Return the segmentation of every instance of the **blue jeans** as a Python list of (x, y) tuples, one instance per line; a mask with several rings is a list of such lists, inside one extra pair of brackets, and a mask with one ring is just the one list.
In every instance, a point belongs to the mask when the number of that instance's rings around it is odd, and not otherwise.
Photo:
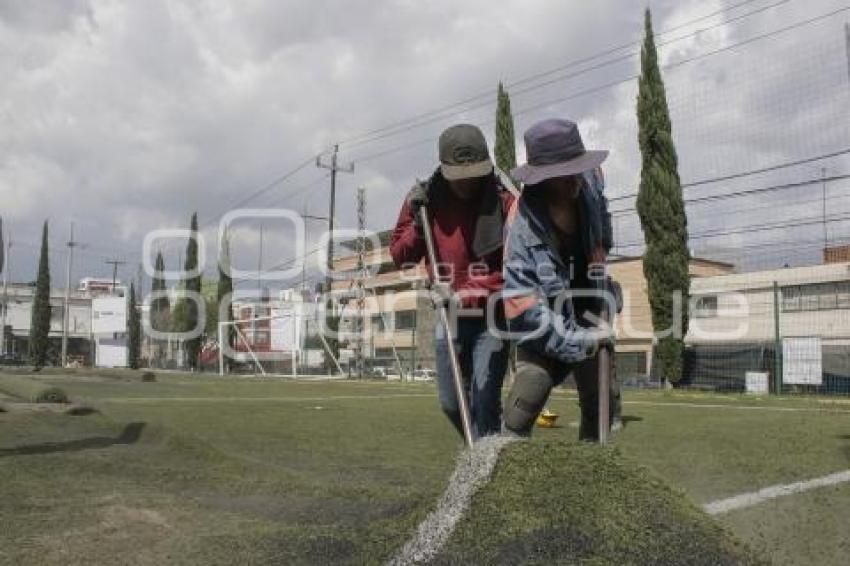
[[(454, 341), (466, 393), (469, 404), (473, 437), (477, 438), (501, 432), (501, 390), (509, 359), (509, 343), (489, 333), (485, 318), (459, 317)], [(443, 325), (438, 322), (435, 331), (435, 345), (438, 394), (440, 406), (461, 435), (463, 435), (460, 414), (449, 357), (448, 343)]]

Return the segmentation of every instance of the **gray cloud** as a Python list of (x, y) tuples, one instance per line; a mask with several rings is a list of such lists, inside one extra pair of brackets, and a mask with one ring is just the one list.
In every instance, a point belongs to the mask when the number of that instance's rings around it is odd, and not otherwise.
[[(630, 2), (569, 3), (542, 0), (494, 2), (416, 2), (404, 0), (337, 2), (104, 2), (15, 2), (0, 3), (0, 71), (5, 77), (0, 105), (0, 188), (4, 218), (21, 244), (14, 254), (14, 278), (32, 278), (39, 223), (49, 217), (55, 245), (64, 241), (69, 219), (77, 222), (77, 235), (91, 247), (80, 251), (77, 275), (106, 273), (103, 257), (117, 255), (138, 263), (142, 238), (149, 229), (186, 226), (195, 209), (212, 238), (218, 214), (313, 154), (367, 131), (494, 88), (499, 78), (509, 82), (641, 37), (642, 12)], [(808, 156), (848, 145), (846, 61), (843, 57), (843, 17), (831, 20), (665, 72), (683, 176), (686, 181)], [(606, 174), (613, 195), (634, 192), (639, 177), (633, 82), (523, 112), (523, 110), (637, 73), (637, 57), (529, 92), (513, 96), (519, 132), (544, 116), (567, 115), (580, 121), (589, 144), (613, 150)], [(403, 192), (417, 176), (426, 176), (435, 165), (435, 143), (431, 141), (366, 161), (360, 158), (436, 137), (441, 129), (458, 120), (480, 123), (490, 137), (494, 107), (490, 103), (366, 145), (343, 145), (341, 158), (357, 160), (355, 175), (340, 174), (338, 224), (353, 227), (355, 187), (367, 186), (369, 226), (378, 230), (392, 225)], [(661, 49), (665, 61), (681, 60), (840, 7), (834, 0), (803, 4), (795, 0), (740, 22)], [(326, 215), (327, 187), (320, 170), (309, 167), (250, 202), (250, 206), (284, 206)], [(744, 202), (729, 201), (723, 206), (693, 208), (690, 226), (696, 231), (768, 221), (777, 213), (767, 206), (750, 217), (738, 213)], [(723, 2), (654, 2), (656, 29), (662, 30), (719, 9)], [(293, 256), (285, 234), (270, 229), (265, 262), (270, 264)], [(639, 241), (636, 219), (624, 217), (617, 230), (622, 242)], [(257, 264), (250, 251), (257, 234), (244, 230), (245, 266)], [(703, 242), (707, 247), (731, 247), (747, 239), (731, 237)], [(718, 192), (753, 186), (753, 178), (704, 190)], [(744, 207), (765, 206), (773, 196), (746, 200)], [(785, 171), (758, 180), (772, 182), (793, 175)], [(65, 260), (58, 252), (54, 258), (54, 278)], [(765, 0), (737, 9), (736, 14), (771, 2)], [(175, 243), (168, 251), (172, 265), (181, 246)], [(846, 172), (847, 160), (829, 164)], [(312, 222), (311, 237), (318, 237), (320, 226)], [(765, 241), (789, 236), (769, 232)]]

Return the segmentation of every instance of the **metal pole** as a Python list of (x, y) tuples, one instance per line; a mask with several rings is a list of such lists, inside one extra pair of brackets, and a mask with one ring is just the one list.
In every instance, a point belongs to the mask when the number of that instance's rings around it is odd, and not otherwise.
[(61, 362), (63, 368), (67, 365), (68, 332), (69, 328), (69, 306), (71, 278), (73, 255), (73, 251), (76, 243), (74, 240), (74, 222), (70, 223), (70, 238), (67, 244), (69, 250), (68, 252), (66, 276), (66, 284), (63, 307), (63, 323), (61, 349)]
[(259, 241), (258, 264), (257, 280), (258, 288), (258, 299), (262, 299), (262, 276), (263, 254), (263, 248), (264, 228), (261, 223), (259, 234)]
[[(125, 261), (117, 260), (106, 260), (105, 263), (113, 266), (112, 286), (111, 293), (113, 295), (115, 295), (116, 285), (117, 287), (117, 274), (118, 266), (126, 263)], [(182, 262), (182, 256), (181, 258), (181, 264)]]
[[(338, 144), (335, 144), (329, 165), (322, 163), (321, 155), (317, 157), (316, 162), (317, 167), (328, 169), (330, 170), (330, 190), (329, 207), (328, 228), (329, 232), (326, 265), (325, 289), (326, 297), (326, 321), (328, 316), (333, 316), (331, 306), (331, 293), (333, 266), (334, 228), (336, 177), (338, 171), (342, 171), (352, 173), (354, 169), (353, 163), (345, 167), (340, 167), (338, 163)], [(329, 349), (334, 362), (338, 366), (335, 356), (332, 355), (332, 351)]]
[(774, 387), (774, 393), (779, 395), (782, 391), (782, 343), (780, 335), (779, 290), (778, 282), (774, 281), (773, 285), (774, 305)]
[(823, 249), (823, 259), (825, 262), (825, 257), (828, 246), (827, 226), (826, 217), (826, 191), (827, 187), (826, 182), (826, 177), (827, 169), (823, 167), (821, 168), (822, 188), (822, 210), (823, 242), (824, 240)]
[(253, 351), (244, 334), (236, 323), (234, 327), (239, 337), (242, 341), (246, 347), (256, 366), (264, 377), (266, 376), (266, 372)]
[(219, 362), (219, 375), (224, 375), (224, 333), (223, 326), (228, 323), (223, 322), (219, 322), (218, 325)]
[[(461, 422), (465, 441), (468, 447), (473, 446), (473, 440), (470, 415), (461, 372), (459, 365), (451, 328), (446, 305), (441, 303), (439, 310), (440, 321), (445, 330), (451, 369), (461, 418)], [(430, 265), (436, 279), (437, 273), (437, 260), (426, 206), (422, 206), (419, 211)]]
[[(6, 248), (4, 256), (3, 275), (3, 300), (2, 321), (2, 325), (0, 325), (0, 356), (5, 355), (7, 348), (5, 337), (5, 330), (7, 321), (8, 301), (8, 294), (9, 264), (11, 244), (11, 240), (8, 236), (4, 242)], [(2, 230), (2, 225), (0, 225), (0, 230)], [(4, 240), (1, 236), (0, 240)]]
[(338, 143), (334, 148), (331, 161), (331, 176), (330, 187), (329, 210), (328, 226), (329, 234), (327, 257), (326, 291), (329, 295), (331, 289), (332, 279), (331, 275), (333, 270), (334, 227), (335, 205), (336, 175), (337, 175)]
[[(599, 349), (597, 356), (598, 370), (598, 431), (599, 443), (603, 445), (607, 444), (610, 431), (609, 427), (610, 403), (610, 383), (611, 353), (607, 346)], [(608, 331), (608, 316), (607, 301), (604, 300), (606, 291), (605, 286), (605, 279), (599, 279), (597, 287), (600, 293), (600, 299), (602, 306), (600, 316), (602, 323), (600, 329), (606, 332)]]

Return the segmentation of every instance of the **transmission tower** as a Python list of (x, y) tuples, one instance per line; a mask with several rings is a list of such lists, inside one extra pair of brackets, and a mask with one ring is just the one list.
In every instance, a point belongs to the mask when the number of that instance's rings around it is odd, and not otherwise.
[(366, 310), (365, 305), (365, 279), (367, 278), (366, 261), (366, 189), (361, 187), (357, 191), (357, 206), (358, 228), (357, 251), (356, 299), (357, 303), (356, 329), (355, 329), (357, 370), (359, 378), (364, 378), (365, 360), (365, 330), (366, 326), (365, 321)]

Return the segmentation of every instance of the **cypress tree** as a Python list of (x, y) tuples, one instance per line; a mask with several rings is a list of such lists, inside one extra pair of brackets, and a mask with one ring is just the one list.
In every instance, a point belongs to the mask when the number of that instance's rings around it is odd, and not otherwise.
[(162, 293), (162, 295), (156, 297), (151, 301), (150, 313), (151, 327), (155, 330), (162, 332), (168, 331), (169, 327), (170, 302), (168, 296), (163, 293), (166, 291), (166, 283), (163, 274), (165, 270), (164, 260), (161, 251), (157, 253), (155, 264), (155, 272), (152, 278), (152, 282), (151, 287), (152, 293)]
[(501, 81), (498, 83), (497, 99), (494, 156), (497, 167), (508, 174), (516, 167), (516, 157), (514, 124), (511, 109), (509, 96)]
[[(223, 303), (223, 301), (227, 301), (228, 306), (223, 314), (219, 312), (219, 316), (224, 317), (219, 319), (219, 323), (232, 321), (232, 298), (233, 286), (230, 271), (231, 264), (229, 234), (224, 230), (221, 239), (219, 253), (219, 260), (218, 264), (219, 272), (219, 278), (217, 288), (217, 303), (220, 307)], [(226, 344), (232, 347), (234, 342), (235, 330), (232, 325), (227, 327), (226, 333), (224, 337)], [(225, 359), (225, 368), (227, 371), (228, 363)], [(219, 344), (219, 348), (223, 348), (223, 344)]]
[(50, 322), (51, 316), (50, 293), (49, 253), (48, 246), (48, 222), (44, 221), (39, 264), (32, 306), (29, 345), (29, 358), (36, 370), (40, 370), (46, 363), (48, 354)]
[[(643, 260), (643, 270), (647, 281), (653, 326), (656, 332), (681, 328), (679, 337), (674, 334), (659, 339), (655, 347), (655, 356), (661, 377), (675, 383), (681, 378), (683, 369), (683, 339), (688, 327), (689, 259), (687, 221), (677, 164), (677, 156), (672, 137), (672, 131), (664, 84), (658, 64), (649, 9), (645, 13), (645, 38), (641, 54), (641, 72), (637, 102), (637, 113), (642, 164), (637, 206), (646, 245)], [(677, 292), (682, 294), (682, 313), (674, 313), (674, 296)]]
[(141, 346), (141, 334), (140, 319), (136, 299), (135, 287), (133, 282), (131, 282), (129, 291), (128, 312), (128, 366), (132, 369), (139, 369), (139, 362)]
[[(151, 301), (149, 315), (150, 324), (152, 329), (161, 332), (166, 332), (171, 329), (170, 314), (170, 302), (168, 296), (163, 293), (166, 291), (166, 282), (163, 275), (165, 268), (164, 260), (161, 251), (158, 251), (155, 262), (155, 272), (152, 277), (151, 290), (152, 294), (161, 292), (162, 295), (154, 297)], [(164, 358), (166, 354), (167, 342), (161, 339), (157, 339), (151, 342), (154, 348), (151, 358), (164, 365)]]
[[(197, 234), (198, 230), (197, 213), (192, 214), (190, 226), (191, 236), (187, 244), (186, 257), (184, 264), (184, 272), (189, 273), (195, 271), (198, 266), (198, 255)], [(197, 300), (182, 299), (182, 331), (187, 332), (195, 329), (198, 325), (199, 312)], [(201, 337), (200, 335), (185, 342), (185, 347), (189, 368), (196, 370), (198, 363), (198, 356), (201, 346)], [(192, 277), (185, 277), (183, 284), (183, 289), (194, 294), (196, 299), (200, 300), (201, 284), (201, 277), (199, 273)]]

